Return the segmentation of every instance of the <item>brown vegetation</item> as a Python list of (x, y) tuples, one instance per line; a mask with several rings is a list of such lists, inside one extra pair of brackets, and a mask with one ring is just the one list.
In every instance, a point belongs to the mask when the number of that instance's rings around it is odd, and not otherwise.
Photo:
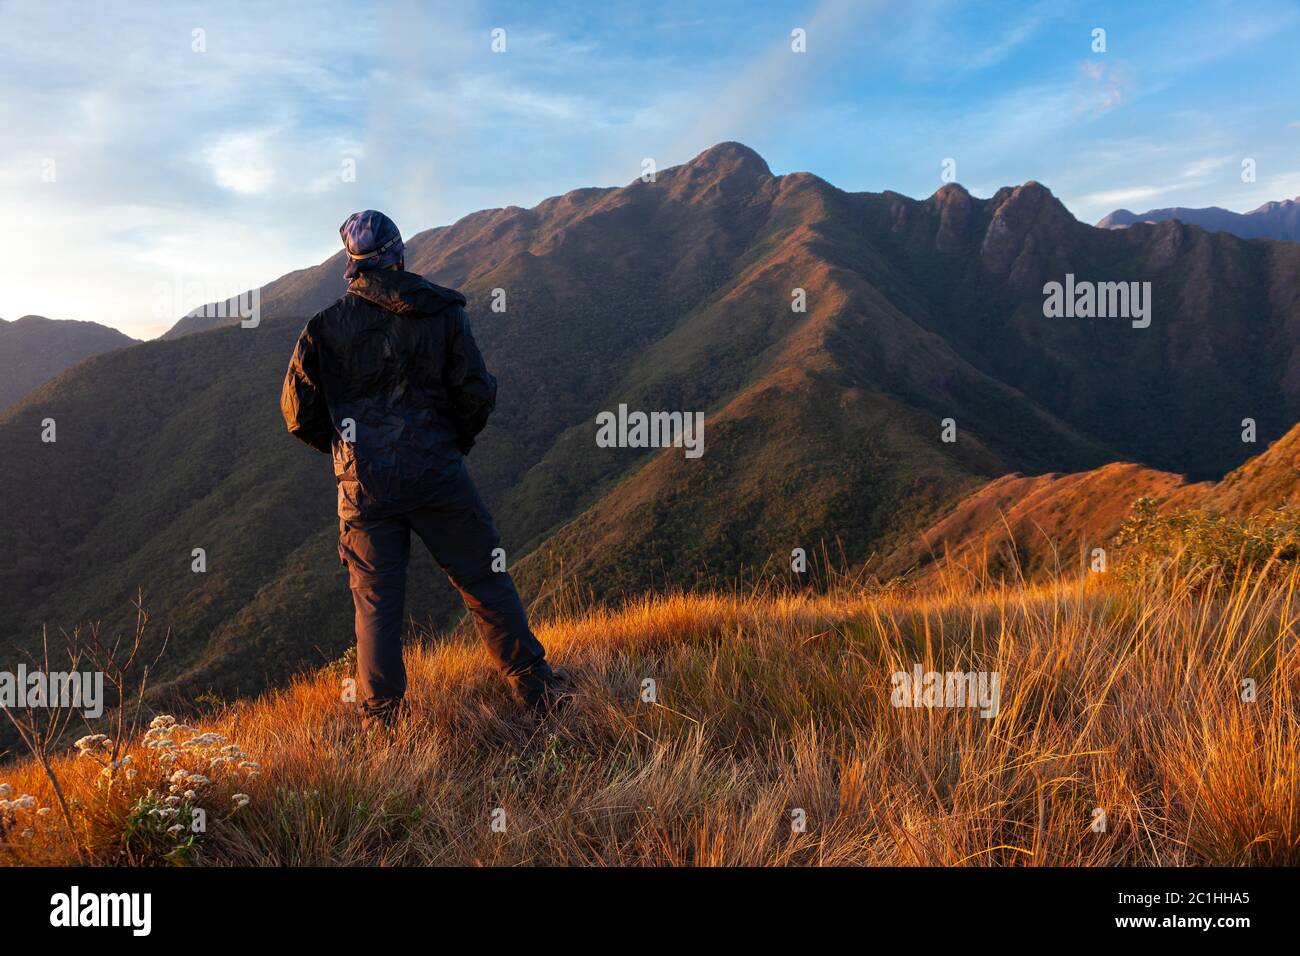
[[(297, 864), (1095, 865), (1300, 863), (1298, 574), (1267, 561), (1220, 588), (1202, 586), (1215, 569), (1165, 571), (1123, 584), (1108, 576), (979, 590), (950, 585), (920, 596), (845, 588), (830, 594), (677, 595), (557, 617), (540, 632), (553, 655), (580, 673), (580, 691), (567, 712), (536, 725), (514, 713), (480, 649), (459, 635), (409, 651), (413, 715), (395, 739), (363, 735), (339, 688), (347, 666), (329, 668), (255, 701), (232, 705), (191, 731), (229, 737), (261, 766), (261, 775), (211, 774), (192, 802), (210, 808), (206, 834), (174, 836), (140, 821), (166, 791), (173, 766), (137, 739), (130, 743), (136, 775), (108, 783), (96, 759), (61, 757), (53, 765), (79, 816), (75, 841), (55, 814), (34, 815), (53, 801), (47, 779), (33, 762), (7, 767), (0, 777), (36, 806), (9, 812), (0, 859), (13, 864), (67, 863), (81, 850), (100, 863)], [(916, 666), (935, 671), (997, 671), (1003, 680), (999, 712), (990, 720), (969, 709), (891, 707), (890, 674)], [(643, 701), (644, 680), (654, 679), (657, 702)], [(795, 810), (804, 810), (805, 832), (791, 827)], [(252, 799), (234, 810), (236, 788)]]

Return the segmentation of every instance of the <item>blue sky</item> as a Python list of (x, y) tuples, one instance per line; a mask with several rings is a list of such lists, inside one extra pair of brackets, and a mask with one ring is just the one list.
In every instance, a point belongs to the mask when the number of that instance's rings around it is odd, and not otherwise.
[[(337, 250), (337, 226), (354, 209), (381, 208), (409, 235), (487, 206), (524, 205), (582, 186), (626, 184), (651, 156), (661, 168), (685, 161), (717, 141), (740, 140), (759, 151), (777, 174), (806, 169), (847, 190), (893, 190), (923, 198), (940, 185), (943, 160), (955, 159), (957, 179), (978, 196), (1031, 178), (1046, 183), (1080, 219), (1091, 222), (1113, 209), (1216, 205), (1239, 210), (1300, 194), (1300, 6), (1291, 2), (859, 2), (559, 3), (188, 3), (78, 4), (0, 0), (0, 210), (14, 227), (0, 266), (0, 318), (31, 313), (104, 322), (138, 337), (154, 336), (194, 305), (320, 261)], [(806, 30), (807, 53), (790, 51), (794, 28)], [(1241, 182), (1242, 159), (1255, 159), (1257, 181)], [(506, 52), (493, 54), (491, 31), (504, 29)], [(1106, 52), (1092, 52), (1094, 28), (1106, 30)], [(356, 181), (341, 175), (351, 160)]]

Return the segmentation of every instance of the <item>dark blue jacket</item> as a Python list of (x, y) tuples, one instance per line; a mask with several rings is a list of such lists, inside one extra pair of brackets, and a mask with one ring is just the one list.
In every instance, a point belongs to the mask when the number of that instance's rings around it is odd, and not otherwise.
[(342, 298), (310, 319), (298, 340), (282, 387), (281, 410), (290, 433), (321, 451), (331, 453), (338, 486), (338, 507), (341, 518), (378, 518), (411, 510), (433, 501), (454, 484), (464, 466), (462, 456), (469, 451), (495, 405), (496, 381), (488, 372), (470, 329), (463, 295), (405, 271), (370, 270), (357, 275)]

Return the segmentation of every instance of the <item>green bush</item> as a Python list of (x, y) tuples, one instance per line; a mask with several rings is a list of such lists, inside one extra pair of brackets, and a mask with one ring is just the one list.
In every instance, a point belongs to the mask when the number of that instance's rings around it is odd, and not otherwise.
[(1258, 571), (1268, 566), (1281, 570), (1300, 561), (1300, 512), (1275, 508), (1243, 519), (1232, 518), (1217, 511), (1179, 508), (1161, 512), (1155, 499), (1144, 497), (1135, 502), (1129, 515), (1112, 541), (1119, 554), (1119, 573), (1126, 580), (1139, 579), (1152, 569), (1217, 570), (1220, 582), (1228, 583), (1245, 573)]

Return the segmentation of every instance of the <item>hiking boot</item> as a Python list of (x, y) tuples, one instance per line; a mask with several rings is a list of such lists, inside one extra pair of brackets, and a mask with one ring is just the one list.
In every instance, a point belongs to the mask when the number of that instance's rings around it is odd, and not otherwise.
[(552, 668), (544, 661), (530, 672), (510, 679), (513, 693), (522, 706), (529, 711), (540, 716), (555, 713), (572, 698), (573, 682), (571, 675), (563, 668)]
[(409, 712), (409, 708), (403, 699), (393, 699), (369, 704), (361, 708), (363, 729), (365, 729), (367, 738), (376, 740), (393, 738)]

